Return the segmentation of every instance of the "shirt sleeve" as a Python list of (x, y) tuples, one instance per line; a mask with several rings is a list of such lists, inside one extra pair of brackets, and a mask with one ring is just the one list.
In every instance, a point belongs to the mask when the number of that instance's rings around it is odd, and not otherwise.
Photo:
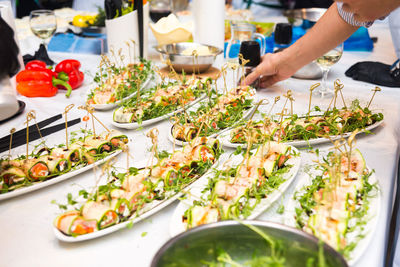
[(350, 12), (347, 12), (343, 10), (343, 3), (341, 2), (337, 2), (337, 6), (339, 15), (341, 16), (344, 21), (351, 25), (360, 27), (362, 26), (366, 27), (370, 27), (373, 23), (373, 21), (364, 22), (360, 22), (355, 19), (354, 18), (354, 14)]

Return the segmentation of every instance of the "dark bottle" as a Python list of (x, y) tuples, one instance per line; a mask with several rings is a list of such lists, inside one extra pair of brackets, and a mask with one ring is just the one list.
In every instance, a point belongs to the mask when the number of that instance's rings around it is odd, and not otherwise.
[[(260, 44), (256, 41), (243, 41), (241, 44), (239, 53), (242, 54), (244, 60), (248, 60), (248, 61), (245, 65), (245, 77), (253, 71), (255, 67), (259, 65), (261, 61), (261, 57)], [(253, 87), (258, 88), (259, 88), (259, 77), (252, 85)], [(242, 64), (242, 60), (239, 56), (239, 64)]]
[(292, 25), (289, 23), (278, 23), (275, 28), (274, 35), (274, 53), (277, 52), (281, 51), (286, 48), (291, 44), (292, 40)]

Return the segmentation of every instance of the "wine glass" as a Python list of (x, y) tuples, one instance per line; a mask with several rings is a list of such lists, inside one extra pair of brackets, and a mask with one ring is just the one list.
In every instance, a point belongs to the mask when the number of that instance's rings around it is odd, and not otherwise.
[(172, 13), (172, 1), (170, 0), (152, 0), (150, 3), (150, 16), (151, 20), (155, 23), (162, 18), (167, 16)]
[(30, 21), (29, 19), (31, 29), (34, 34), (38, 37), (42, 39), (43, 46), (44, 45), (46, 45), (46, 39), (50, 38), (55, 32), (57, 28), (57, 22), (56, 17), (53, 11), (51, 10), (35, 10), (30, 13)]
[(333, 65), (339, 61), (342, 55), (343, 51), (343, 43), (341, 43), (341, 44), (316, 59), (316, 63), (319, 65), (322, 70), (323, 74), (322, 81), (322, 87), (317, 91), (316, 89), (315, 94), (321, 96), (321, 98), (327, 97), (331, 97), (333, 94), (333, 90), (329, 89), (326, 83), (328, 74), (331, 67)]

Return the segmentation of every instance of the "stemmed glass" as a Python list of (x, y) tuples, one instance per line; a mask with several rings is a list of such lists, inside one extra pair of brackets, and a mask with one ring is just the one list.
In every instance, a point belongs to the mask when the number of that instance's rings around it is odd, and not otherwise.
[(342, 55), (343, 51), (343, 43), (342, 43), (330, 51), (329, 51), (323, 55), (316, 59), (316, 63), (319, 65), (322, 70), (323, 74), (322, 81), (322, 88), (321, 86), (319, 90), (314, 91), (316, 95), (321, 96), (321, 98), (327, 97), (331, 97), (333, 94), (333, 90), (329, 89), (326, 83), (327, 81), (328, 74), (331, 67), (333, 65), (339, 61)]
[(150, 3), (150, 16), (151, 20), (155, 23), (163, 17), (165, 17), (171, 14), (172, 12), (172, 1), (170, 0), (152, 0)]
[(30, 13), (30, 21), (29, 19), (31, 29), (34, 34), (38, 37), (42, 39), (42, 43), (46, 46), (46, 39), (49, 39), (55, 32), (57, 28), (57, 22), (56, 17), (53, 11), (51, 10), (35, 10)]

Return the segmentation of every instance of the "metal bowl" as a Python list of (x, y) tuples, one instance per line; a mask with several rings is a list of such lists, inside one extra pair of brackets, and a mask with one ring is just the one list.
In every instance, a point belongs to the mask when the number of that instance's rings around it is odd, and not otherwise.
[[(233, 260), (242, 264), (254, 258), (254, 256), (271, 256), (271, 246), (260, 235), (244, 225), (235, 221), (223, 221), (221, 222), (196, 227), (171, 239), (159, 249), (152, 261), (151, 267), (177, 266), (188, 266), (193, 267), (200, 266), (204, 266), (204, 262), (215, 262), (218, 256), (222, 250), (227, 253)], [(311, 235), (297, 229), (282, 225), (270, 222), (252, 221), (244, 221), (245, 224), (249, 224), (255, 226), (274, 240), (279, 247), (283, 249), (282, 256), (285, 256), (285, 266), (307, 266), (307, 262), (312, 258), (318, 262), (320, 254), (319, 253), (318, 239)], [(326, 266), (348, 266), (346, 262), (341, 255), (328, 245), (324, 244), (323, 250)]]
[[(222, 53), (222, 50), (218, 48), (213, 46), (195, 43), (185, 42), (177, 43), (159, 46), (154, 48), (160, 53), (161, 53), (164, 59), (165, 60), (169, 59), (175, 71), (179, 73), (183, 71), (186, 73), (192, 73), (195, 69), (196, 73), (198, 71), (201, 73), (207, 71), (211, 67), (215, 60), (216, 56)], [(183, 51), (188, 48), (195, 48), (200, 46), (205, 46), (209, 48), (211, 55), (201, 56), (190, 56), (182, 55)]]

